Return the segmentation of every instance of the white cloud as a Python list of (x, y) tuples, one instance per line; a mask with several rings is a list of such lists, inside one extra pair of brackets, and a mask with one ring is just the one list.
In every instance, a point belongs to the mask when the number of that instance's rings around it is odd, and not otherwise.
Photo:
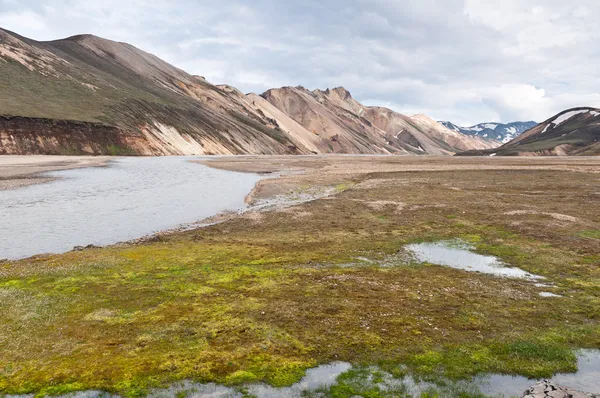
[(19, 11), (0, 13), (0, 26), (9, 28), (12, 27), (13, 29), (20, 28), (21, 31), (26, 30), (40, 34), (46, 27), (43, 18), (39, 15), (29, 10)]
[(599, 77), (600, 49), (595, 39), (600, 36), (600, 26), (596, 22), (600, 4), (597, 0), (581, 0), (569, 3), (562, 0), (377, 0), (238, 0), (231, 2), (216, 2), (208, 0), (104, 0), (100, 2), (82, 2), (74, 0), (56, 0), (51, 3), (39, 0), (0, 0), (0, 26), (35, 39), (46, 40), (82, 33), (90, 33), (136, 45), (191, 73), (206, 76), (211, 82), (232, 84), (244, 91), (261, 91), (279, 85), (302, 85), (309, 88), (322, 88), (343, 85), (358, 99), (373, 104), (386, 104), (403, 113), (424, 113), (439, 119), (450, 119), (460, 124), (474, 124), (482, 121), (543, 120), (568, 107), (599, 105), (600, 81)]

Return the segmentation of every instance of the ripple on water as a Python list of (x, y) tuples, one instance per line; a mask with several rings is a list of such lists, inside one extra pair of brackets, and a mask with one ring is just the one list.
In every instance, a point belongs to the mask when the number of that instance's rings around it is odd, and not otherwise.
[(448, 240), (428, 243), (411, 244), (404, 247), (414, 256), (414, 258), (419, 262), (435, 264), (451, 267), (457, 269), (506, 277), (534, 280), (543, 279), (543, 277), (529, 273), (516, 267), (511, 267), (501, 261), (496, 257), (483, 255), (473, 252), (474, 247), (463, 241), (457, 240)]

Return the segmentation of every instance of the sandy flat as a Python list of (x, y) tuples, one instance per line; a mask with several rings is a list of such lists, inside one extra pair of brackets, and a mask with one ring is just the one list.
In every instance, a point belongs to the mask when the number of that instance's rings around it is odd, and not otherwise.
[(100, 156), (96, 157), (92, 156), (0, 156), (0, 190), (13, 189), (39, 183), (47, 182), (53, 180), (53, 178), (40, 175), (40, 173), (59, 170), (63, 170), (88, 167), (96, 167), (106, 165), (111, 158), (107, 156)]
[(304, 185), (328, 185), (354, 178), (361, 180), (366, 175), (376, 173), (434, 171), (461, 171), (465, 172), (483, 170), (541, 170), (572, 171), (586, 173), (600, 173), (600, 157), (461, 157), (439, 156), (396, 156), (374, 155), (326, 155), (304, 156), (266, 156), (247, 155), (243, 156), (221, 156), (197, 161), (208, 166), (232, 171), (271, 174), (282, 173), (278, 178), (261, 180), (247, 199), (250, 204), (257, 200), (274, 196)]

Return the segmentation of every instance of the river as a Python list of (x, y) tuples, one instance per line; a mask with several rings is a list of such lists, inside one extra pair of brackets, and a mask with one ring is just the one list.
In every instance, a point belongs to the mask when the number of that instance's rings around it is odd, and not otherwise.
[(105, 245), (133, 239), (200, 220), (227, 210), (238, 210), (245, 207), (244, 199), (261, 177), (255, 174), (239, 173), (210, 168), (190, 161), (199, 158), (193, 157), (135, 157), (115, 159), (106, 166), (51, 172), (45, 175), (59, 178), (53, 181), (17, 189), (0, 191), (0, 258), (17, 259), (44, 253), (58, 253), (71, 250), (74, 246)]

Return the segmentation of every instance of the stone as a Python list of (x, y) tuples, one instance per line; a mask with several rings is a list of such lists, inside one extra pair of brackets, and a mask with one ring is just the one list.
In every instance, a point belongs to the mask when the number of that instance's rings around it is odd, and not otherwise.
[(544, 380), (531, 387), (523, 393), (523, 398), (600, 398), (600, 395), (582, 392), (566, 387), (557, 385), (548, 380)]

